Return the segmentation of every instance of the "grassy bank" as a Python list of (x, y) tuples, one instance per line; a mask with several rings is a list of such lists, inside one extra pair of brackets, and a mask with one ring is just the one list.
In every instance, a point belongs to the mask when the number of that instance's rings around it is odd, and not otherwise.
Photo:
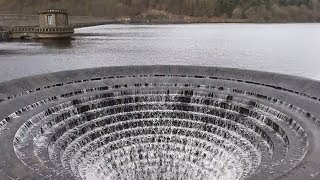
[(110, 17), (108, 18), (121, 17), (134, 17), (141, 16), (150, 10), (161, 11), (172, 14), (189, 17), (193, 17), (195, 22), (199, 21), (203, 22), (222, 21), (239, 21), (269, 23), (279, 22), (283, 23), (288, 22), (320, 22), (320, 0), (233, 0), (96, 0), (92, 1), (84, 0), (0, 0), (0, 14), (6, 14), (10, 13), (17, 14), (34, 14), (40, 10), (50, 8), (58, 8), (67, 9), (71, 15), (76, 16)]

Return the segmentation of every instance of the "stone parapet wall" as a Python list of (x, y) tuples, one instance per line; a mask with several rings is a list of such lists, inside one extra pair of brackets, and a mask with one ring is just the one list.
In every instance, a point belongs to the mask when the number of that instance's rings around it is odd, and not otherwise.
[(11, 37), (15, 39), (26, 38), (55, 38), (70, 37), (73, 35), (74, 31), (74, 30), (73, 26), (57, 27), (48, 27), (30, 26), (17, 26), (12, 28), (12, 35)]

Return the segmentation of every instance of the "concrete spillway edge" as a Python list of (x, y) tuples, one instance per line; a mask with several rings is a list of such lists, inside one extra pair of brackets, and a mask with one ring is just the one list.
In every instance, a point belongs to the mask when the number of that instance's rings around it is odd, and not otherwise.
[[(235, 179), (254, 179), (259, 178), (272, 179), (276, 178), (285, 179), (319, 179), (320, 133), (319, 135), (320, 83), (311, 79), (265, 72), (216, 67), (174, 66), (167, 66), (148, 66), (108, 67), (67, 71), (27, 77), (0, 83), (0, 139), (7, 144), (0, 147), (0, 154), (8, 154), (1, 157), (0, 176), (7, 178), (33, 177), (46, 179), (51, 178), (80, 178), (85, 179), (91, 175), (85, 172), (90, 168), (83, 164), (79, 166), (73, 162), (87, 162), (92, 161), (98, 169), (104, 166), (93, 156), (99, 148), (87, 155), (73, 154), (74, 142), (66, 140), (71, 137), (68, 131), (61, 135), (55, 134), (48, 140), (45, 131), (52, 132), (56, 131), (54, 124), (46, 129), (38, 128), (56, 116), (61, 117), (66, 116), (65, 123), (71, 119), (83, 116), (89, 113), (97, 117), (90, 120), (99, 123), (99, 118), (124, 118), (123, 113), (135, 114), (144, 118), (133, 120), (129, 124), (135, 122), (151, 123), (149, 111), (153, 112), (151, 118), (165, 118), (159, 122), (159, 128), (166, 127), (171, 114), (182, 119), (175, 128), (184, 128), (187, 133), (185, 121), (197, 126), (208, 119), (218, 123), (211, 125), (230, 135), (226, 140), (239, 138), (243, 146), (232, 141), (229, 148), (222, 146), (226, 150), (221, 150), (221, 154), (231, 153), (230, 149), (235, 148), (234, 153), (248, 158), (239, 159), (240, 163), (233, 169), (226, 168), (220, 172), (200, 169), (201, 173), (196, 177), (186, 173), (185, 177), (203, 179), (207, 177), (224, 177), (223, 173), (235, 172)], [(167, 143), (168, 149), (172, 148), (173, 156), (178, 154), (179, 148), (173, 145), (170, 138)], [(250, 127), (251, 134), (227, 128), (232, 127)], [(194, 137), (197, 144), (204, 141), (195, 132)], [(156, 124), (152, 124), (143, 129), (141, 133), (147, 133), (147, 129), (153, 128)], [(243, 149), (251, 149), (249, 154), (241, 153)], [(174, 131), (176, 136), (182, 138), (184, 134)], [(233, 160), (228, 158), (221, 161), (227, 164)], [(98, 142), (105, 137), (101, 136), (93, 140)], [(180, 173), (184, 172), (183, 168), (173, 170)], [(82, 133), (78, 138), (80, 143), (84, 137)], [(127, 129), (130, 133), (134, 133), (137, 129)], [(227, 123), (222, 125), (218, 124), (224, 119)], [(152, 148), (144, 155), (149, 157)], [(193, 158), (199, 159), (199, 153), (196, 153)], [(279, 163), (274, 157), (283, 158)], [(196, 170), (196, 163), (189, 166)], [(208, 156), (200, 161), (208, 162)], [(138, 170), (133, 168), (127, 175)], [(146, 136), (139, 140), (148, 141)], [(214, 134), (211, 130), (209, 132), (215, 136), (222, 134)], [(261, 124), (254, 122), (262, 119)], [(119, 165), (117, 171), (123, 171)], [(80, 147), (85, 152), (86, 146)], [(28, 154), (31, 149), (35, 154)], [(113, 114), (114, 110), (122, 112)], [(66, 144), (61, 147), (58, 142)], [(273, 137), (273, 132), (279, 135)], [(105, 177), (102, 172), (99, 177)], [(100, 131), (98, 127), (93, 131)], [(53, 137), (60, 137), (56, 141)], [(88, 143), (87, 147), (94, 147)], [(167, 160), (171, 157), (162, 157)], [(125, 150), (120, 148), (125, 155)], [(139, 173), (144, 172), (139, 168)], [(122, 177), (115, 175), (118, 179)], [(117, 148), (115, 152), (119, 153)]]

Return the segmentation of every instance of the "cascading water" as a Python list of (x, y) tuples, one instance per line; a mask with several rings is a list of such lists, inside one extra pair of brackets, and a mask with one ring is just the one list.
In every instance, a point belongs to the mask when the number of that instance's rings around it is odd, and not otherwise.
[[(319, 121), (320, 94), (316, 89), (320, 83), (306, 79), (268, 73), (208, 67), (160, 66), (138, 66), (136, 67), (114, 67), (56, 73), (14, 80), (0, 84), (0, 106), (1, 110), (0, 137), (2, 144), (0, 148), (0, 178), (40, 179), (135, 180), (210, 180), (283, 179), (316, 178), (320, 170), (319, 157), (320, 128)], [(300, 83), (311, 88), (304, 89)]]

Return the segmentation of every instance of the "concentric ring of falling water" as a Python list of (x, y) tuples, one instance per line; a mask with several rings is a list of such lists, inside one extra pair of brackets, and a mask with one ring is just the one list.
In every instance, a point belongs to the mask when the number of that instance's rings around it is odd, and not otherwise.
[[(272, 179), (286, 173), (296, 166), (305, 155), (308, 145), (307, 137), (304, 130), (294, 119), (301, 118), (292, 113), (292, 108), (301, 113), (305, 113), (301, 109), (278, 99), (247, 91), (220, 86), (215, 87), (215, 78), (201, 77), (206, 79), (206, 83), (192, 84), (200, 77), (182, 76), (173, 78), (166, 75), (155, 77), (149, 74), (148, 77), (124, 76), (113, 78), (99, 78), (93, 82), (79, 81), (89, 87), (82, 90), (64, 92), (58, 95), (36, 103), (16, 112), (17, 116), (27, 116), (29, 120), (24, 123), (16, 133), (13, 144), (16, 154), (24, 164), (45, 177), (56, 177), (84, 179), (188, 179), (192, 180), (231, 179), (245, 179), (253, 176), (259, 178)], [(43, 165), (52, 174), (43, 173)], [(35, 114), (31, 111), (38, 108), (43, 109)]]

